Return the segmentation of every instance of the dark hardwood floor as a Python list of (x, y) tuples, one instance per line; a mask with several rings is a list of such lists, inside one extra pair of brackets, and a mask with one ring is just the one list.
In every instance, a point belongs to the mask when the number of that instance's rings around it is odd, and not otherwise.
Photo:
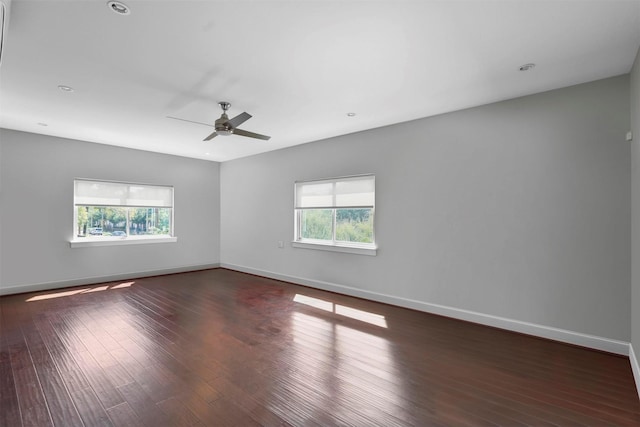
[(628, 359), (621, 357), (428, 314), (316, 290), (222, 269), (211, 270), (4, 297), (0, 298), (0, 426), (277, 426), (444, 426), (579, 426), (640, 426), (640, 405)]

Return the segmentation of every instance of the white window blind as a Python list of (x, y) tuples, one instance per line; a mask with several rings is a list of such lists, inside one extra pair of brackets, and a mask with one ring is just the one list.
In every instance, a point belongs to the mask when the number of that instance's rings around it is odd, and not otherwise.
[(140, 184), (109, 182), (88, 180), (74, 180), (75, 189), (74, 200), (76, 206), (108, 206), (172, 208), (173, 204), (173, 187), (167, 186), (159, 186)]
[(295, 209), (321, 209), (344, 208), (373, 208), (375, 203), (375, 176), (359, 176), (357, 177), (351, 177), (320, 181), (306, 182), (299, 182), (295, 183)]

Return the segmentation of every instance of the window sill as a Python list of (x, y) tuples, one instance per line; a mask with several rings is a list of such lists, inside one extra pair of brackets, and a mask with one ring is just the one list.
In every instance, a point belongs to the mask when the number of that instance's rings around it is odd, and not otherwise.
[(319, 250), (347, 253), (371, 256), (377, 256), (377, 248), (370, 248), (355, 246), (325, 244), (319, 243), (313, 243), (297, 241), (292, 241), (292, 247), (299, 248)]
[(177, 242), (177, 237), (165, 236), (146, 236), (144, 237), (132, 236), (122, 238), (118, 237), (109, 238), (111, 237), (97, 238), (86, 238), (78, 240), (73, 240), (69, 242), (71, 248), (88, 247), (107, 246), (130, 245), (145, 244), (168, 243)]

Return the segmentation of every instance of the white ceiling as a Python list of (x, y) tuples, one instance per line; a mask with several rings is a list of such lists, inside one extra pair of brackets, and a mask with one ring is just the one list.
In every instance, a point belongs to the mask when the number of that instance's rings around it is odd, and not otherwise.
[[(106, 0), (60, 1), (12, 0), (0, 74), (0, 127), (215, 161), (223, 161), (322, 139), (617, 75), (629, 72), (640, 42), (640, 1), (537, 1), (515, 0), (491, 1), (327, 1), (147, 1), (124, 0), (132, 14), (121, 16), (108, 9)], [(239, 128), (273, 136), (269, 142), (231, 135), (203, 142), (213, 127), (166, 118), (172, 116), (197, 122), (212, 123), (221, 114), (217, 101), (231, 101), (230, 118), (244, 111), (254, 116)], [(538, 65), (530, 72), (518, 72), (519, 65), (532, 62)], [(58, 89), (59, 84), (76, 89), (69, 94)]]

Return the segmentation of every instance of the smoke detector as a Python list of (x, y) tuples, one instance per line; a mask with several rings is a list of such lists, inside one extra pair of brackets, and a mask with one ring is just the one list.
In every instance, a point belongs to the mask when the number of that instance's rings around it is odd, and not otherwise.
[(112, 10), (115, 13), (122, 15), (128, 15), (131, 13), (129, 7), (123, 3), (122, 3), (118, 1), (108, 1), (107, 5), (111, 11)]

